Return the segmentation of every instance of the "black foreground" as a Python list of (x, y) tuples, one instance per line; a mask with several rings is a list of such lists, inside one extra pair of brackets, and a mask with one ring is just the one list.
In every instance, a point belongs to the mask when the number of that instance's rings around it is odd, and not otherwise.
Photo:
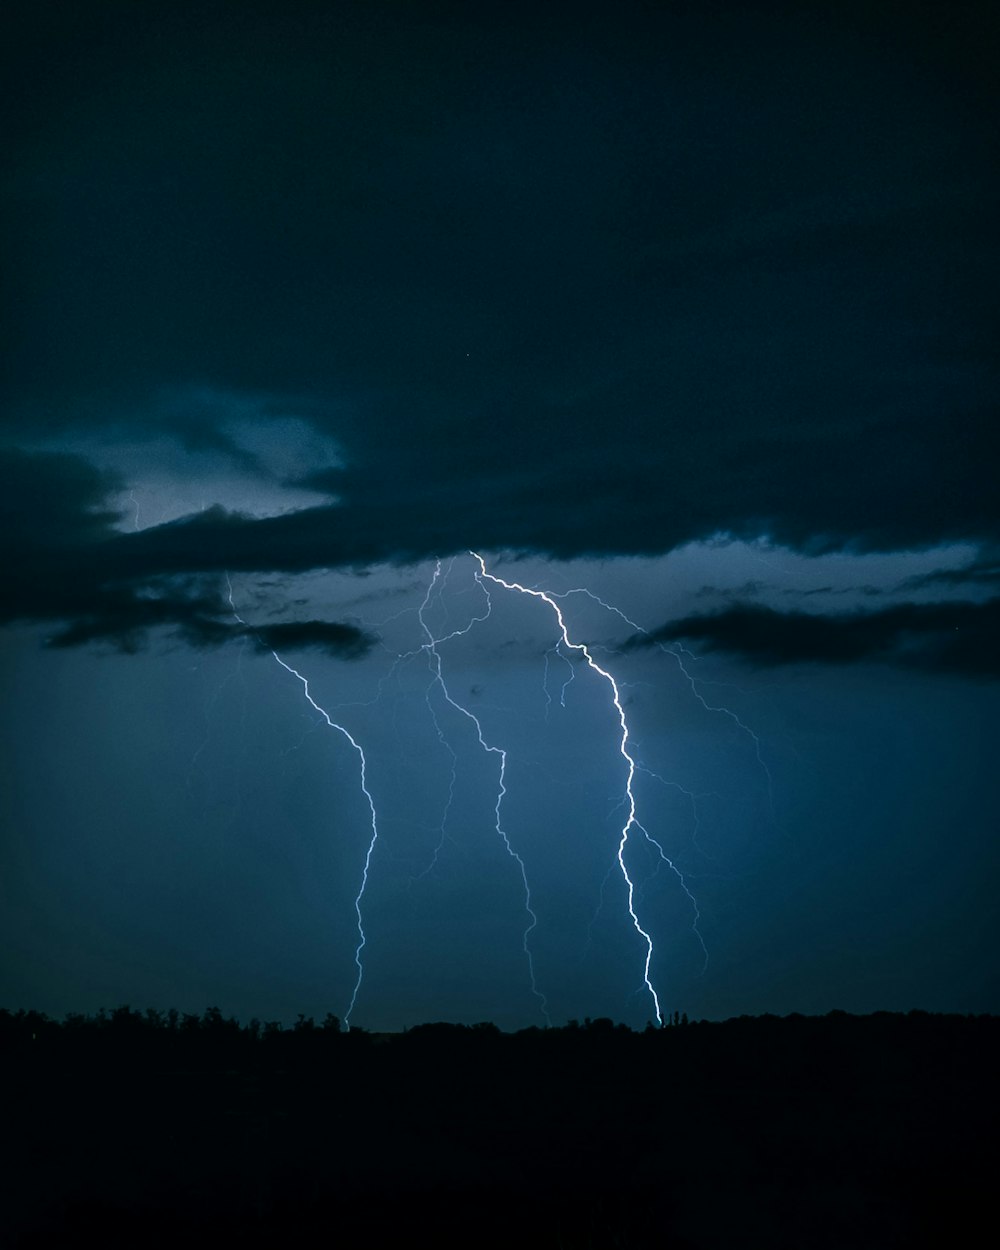
[(0, 1054), (4, 1068), (1, 1245), (33, 1247), (283, 1246), (309, 1236), (330, 1247), (364, 1245), (740, 1248), (876, 1248), (979, 1244), (995, 1222), (992, 1194), (1000, 1018), (909, 1015), (744, 1018), (634, 1033), (603, 1020), (503, 1035), (492, 1026), (426, 1025), (398, 1035), (343, 1034), (331, 1016), (323, 1028), (301, 1018), (295, 1029), (237, 1025), (212, 1008), (202, 1017), (120, 1010), (54, 1023), (32, 1012), (0, 1013)]

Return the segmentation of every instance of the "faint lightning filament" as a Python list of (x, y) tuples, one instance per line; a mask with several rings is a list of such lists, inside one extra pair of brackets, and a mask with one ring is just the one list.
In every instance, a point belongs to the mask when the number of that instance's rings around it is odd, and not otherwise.
[(426, 622), (425, 614), (441, 572), (441, 562), (437, 561), (434, 573), (423, 602), (418, 612), (418, 618), (427, 640), (424, 646), (433, 660), (434, 684), (438, 685), (446, 702), (470, 721), (475, 729), (480, 746), (486, 753), (497, 757), (499, 765), (498, 789), (494, 807), (495, 829), (510, 857), (518, 867), (524, 891), (524, 908), (529, 921), (522, 934), (522, 948), (527, 962), (532, 993), (538, 999), (541, 1012), (547, 1023), (551, 1024), (546, 997), (537, 985), (533, 958), (529, 938), (539, 921), (532, 907), (531, 893), (524, 860), (514, 848), (502, 823), (501, 810), (507, 791), (505, 787), (507, 755), (505, 750), (490, 743), (485, 739), (480, 721), (475, 714), (452, 697), (443, 678), (442, 663), (437, 647), (442, 642), (466, 633), (476, 624), (489, 616), (491, 607), (489, 591), (479, 582), (487, 601), (487, 613), (482, 617), (476, 617), (465, 629), (452, 631), (443, 638), (436, 639)]

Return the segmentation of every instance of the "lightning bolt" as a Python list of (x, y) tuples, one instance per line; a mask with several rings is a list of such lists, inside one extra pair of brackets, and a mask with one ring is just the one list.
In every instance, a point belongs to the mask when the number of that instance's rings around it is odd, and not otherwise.
[[(701, 692), (700, 685), (716, 684), (697, 679), (687, 668), (682, 657), (695, 658), (692, 653), (678, 644), (676, 648), (658, 641), (654, 644), (664, 653), (671, 656), (696, 699), (706, 711), (725, 715), (752, 741), (757, 762), (765, 777), (772, 823), (775, 819), (773, 777), (763, 757), (760, 736), (731, 709), (724, 705), (710, 704)], [(575, 587), (562, 592), (548, 592), (552, 598), (559, 599), (578, 594), (586, 596), (606, 610), (616, 615), (633, 630), (644, 637), (649, 638), (650, 632), (630, 618), (618, 607), (605, 601), (587, 587)]]
[[(647, 773), (662, 784), (676, 788), (690, 800), (696, 824), (695, 841), (697, 846), (697, 827), (699, 823), (695, 795), (678, 784), (666, 781), (656, 773), (635, 762), (625, 749), (628, 739), (619, 693), (620, 688), (606, 671), (597, 666), (587, 648), (580, 647), (581, 652), (589, 665), (611, 683), (614, 691), (614, 700), (623, 728), (622, 754), (631, 761), (626, 794), (630, 810), (624, 833), (635, 827), (657, 851), (660, 861), (668, 866), (678, 879), (691, 904), (693, 915), (692, 930), (704, 954), (703, 973), (708, 967), (709, 953), (700, 929), (700, 908), (683, 874), (661, 845), (635, 817), (636, 809), (631, 786), (636, 771)], [(774, 820), (773, 778), (762, 755), (760, 736), (728, 706), (709, 703), (702, 693), (699, 682), (687, 668), (682, 657), (695, 658), (682, 647), (673, 648), (657, 641), (656, 646), (674, 660), (695, 698), (706, 711), (725, 715), (752, 741), (756, 759), (766, 779), (770, 813)], [(618, 607), (606, 601), (586, 587), (576, 587), (560, 592), (542, 592), (536, 587), (528, 588), (493, 577), (499, 584), (545, 600), (555, 610), (562, 636), (561, 640), (567, 647), (574, 648), (567, 636), (565, 622), (555, 600), (583, 594), (607, 611), (616, 615), (637, 633), (649, 638), (650, 632), (629, 617)], [(611, 868), (602, 881), (598, 906), (588, 928), (588, 947), (591, 940), (592, 929), (603, 904), (604, 894)], [(547, 651), (545, 672), (546, 716), (552, 701), (547, 688), (548, 655)], [(637, 929), (651, 942), (638, 925), (633, 906), (633, 894), (630, 888), (629, 909)], [(618, 861), (627, 880), (622, 855), (624, 842), (619, 845)], [(488, 577), (482, 557), (472, 553), (479, 562), (481, 574)], [(648, 979), (649, 959), (646, 961), (646, 982), (652, 992)], [(565, 684), (560, 701), (564, 707)]]
[[(551, 1023), (547, 1000), (537, 983), (531, 937), (538, 925), (525, 862), (503, 825), (503, 808), (507, 792), (507, 750), (486, 738), (480, 718), (451, 694), (445, 679), (441, 647), (488, 619), (492, 611), (491, 585), (542, 601), (555, 617), (558, 639), (545, 653), (546, 720), (553, 701), (549, 688), (549, 659), (554, 655), (569, 668), (560, 690), (559, 703), (564, 708), (567, 688), (576, 676), (575, 655), (607, 686), (619, 729), (618, 751), (625, 766), (625, 786), (619, 806), (625, 813), (615, 852), (601, 888), (601, 898), (616, 865), (625, 885), (629, 918), (643, 945), (642, 986), (650, 996), (658, 1024), (664, 1024), (660, 1000), (653, 982), (654, 942), (639, 917), (640, 892), (626, 862), (635, 860), (629, 844), (636, 833), (657, 853), (657, 869), (665, 863), (677, 878), (692, 908), (692, 930), (708, 963), (708, 952), (699, 927), (699, 905), (680, 869), (639, 819), (635, 776), (641, 770), (666, 786), (674, 786), (639, 763), (621, 695), (626, 686), (594, 658), (600, 647), (571, 639), (559, 600), (581, 593), (624, 621), (636, 633), (649, 637), (649, 632), (584, 586), (560, 592), (521, 585), (489, 571), (481, 554), (468, 552), (475, 562), (474, 581), (484, 598), (484, 609), (471, 615), (466, 625), (436, 634), (427, 619), (436, 594), (441, 604), (454, 561), (444, 571), (438, 559), (416, 614), (423, 640), (410, 651), (394, 654), (390, 670), (380, 679), (374, 703), (380, 702), (386, 686), (401, 668), (420, 655), (426, 655), (430, 681), (423, 693), (434, 730), (451, 763), (448, 791), (440, 823), (438, 841), (429, 864), (410, 881), (419, 880), (434, 868), (443, 849), (456, 789), (458, 755), (448, 738), (434, 693), (472, 725), (481, 751), (496, 762), (498, 772), (493, 814), (495, 831), (521, 878), (526, 921), (521, 942), (532, 990), (547, 1023)], [(359, 758), (361, 788), (369, 807), (371, 828), (355, 903), (358, 939), (354, 955), (357, 973), (344, 1023), (348, 1030), (364, 976), (363, 954), (367, 941), (364, 925), (363, 904), (379, 833), (375, 803), (368, 785), (368, 762), (360, 742), (313, 697), (308, 679), (269, 647), (273, 660), (300, 683), (306, 701), (328, 727), (341, 734)], [(696, 698), (706, 710), (725, 714), (754, 741), (758, 761), (771, 785), (757, 735), (731, 709), (708, 703), (677, 650), (658, 642), (659, 648), (672, 656)], [(236, 609), (232, 583), (227, 573), (229, 605), (235, 620), (248, 632), (252, 630)], [(696, 796), (676, 785), (691, 801), (697, 831)]]
[(608, 684), (621, 729), (619, 749), (627, 768), (625, 791), (628, 814), (621, 831), (617, 853), (617, 861), (627, 889), (628, 910), (635, 930), (644, 942), (646, 950), (643, 968), (643, 981), (653, 1003), (657, 1021), (662, 1026), (663, 1020), (659, 999), (650, 977), (650, 968), (653, 956), (653, 941), (648, 931), (643, 928), (635, 909), (635, 887), (625, 863), (625, 852), (631, 830), (637, 829), (649, 838), (648, 834), (637, 819), (637, 809), (633, 786), (637, 765), (629, 750), (629, 729), (618, 685), (613, 676), (596, 662), (586, 644), (571, 641), (561, 609), (554, 597), (543, 591), (507, 581), (487, 571), (483, 557), (471, 550), (470, 555), (477, 561), (479, 569), (475, 576), (478, 581), (486, 580), (511, 591), (539, 599), (548, 605), (556, 617), (563, 646), (583, 657), (590, 669)]
[[(666, 852), (663, 845), (636, 819), (633, 826), (642, 833), (648, 844), (655, 848), (658, 856), (656, 868), (639, 889), (642, 895), (649, 880), (656, 876), (662, 864), (666, 864), (678, 880), (683, 891), (690, 901), (692, 912), (691, 930), (703, 953), (702, 976), (707, 971), (710, 960), (709, 952), (700, 928), (701, 914), (697, 900), (687, 883), (686, 876)], [(637, 761), (634, 770), (650, 776), (665, 786), (676, 789), (690, 800), (695, 821), (695, 835), (692, 840), (697, 848), (701, 850), (696, 838), (698, 825), (697, 804), (697, 795), (674, 782), (669, 782)], [(597, 905), (588, 925), (584, 953), (593, 945), (593, 929), (603, 909), (606, 888), (616, 862), (612, 861), (601, 883)], [(618, 810), (625, 805), (625, 800), (619, 800), (612, 811)]]
[[(507, 751), (488, 742), (484, 736), (481, 723), (474, 713), (453, 698), (444, 680), (442, 662), (438, 645), (469, 632), (475, 624), (488, 619), (492, 606), (489, 590), (476, 578), (486, 598), (487, 610), (483, 616), (474, 618), (465, 629), (455, 630), (441, 638), (436, 638), (426, 622), (425, 614), (441, 572), (441, 562), (437, 561), (431, 581), (418, 613), (418, 619), (427, 640), (422, 647), (428, 654), (433, 674), (432, 688), (436, 685), (447, 703), (473, 724), (480, 747), (489, 755), (497, 757), (499, 769), (498, 786), (494, 808), (495, 829), (507, 852), (519, 870), (524, 892), (524, 906), (528, 921), (522, 935), (522, 948), (528, 967), (532, 994), (538, 999), (541, 1012), (547, 1023), (551, 1025), (546, 996), (538, 988), (529, 937), (539, 922), (533, 908), (526, 866), (522, 857), (514, 848), (502, 823), (501, 808), (507, 792), (505, 783), (506, 777)], [(443, 735), (431, 708), (434, 723), (443, 741)]]
[[(362, 953), (367, 943), (363, 920), (362, 903), (367, 886), (372, 858), (379, 835), (376, 810), (373, 797), (367, 785), (367, 762), (363, 748), (346, 727), (333, 720), (327, 711), (313, 699), (307, 678), (290, 665), (274, 650), (270, 650), (271, 655), (278, 665), (301, 683), (306, 701), (321, 716), (328, 726), (341, 734), (348, 742), (359, 758), (360, 768), (360, 787), (369, 807), (371, 822), (371, 834), (364, 860), (361, 884), (354, 901), (357, 920), (358, 942), (355, 951), (355, 960), (357, 975), (349, 1005), (344, 1017), (344, 1028), (349, 1031), (351, 1018), (363, 980), (364, 971)], [(251, 628), (239, 614), (234, 603), (232, 582), (230, 576), (226, 573), (229, 603), (234, 617), (246, 630)]]

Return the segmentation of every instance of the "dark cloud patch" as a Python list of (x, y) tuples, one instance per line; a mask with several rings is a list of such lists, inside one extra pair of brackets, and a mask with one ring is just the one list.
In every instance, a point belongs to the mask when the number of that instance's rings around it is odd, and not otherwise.
[[(46, 641), (48, 646), (62, 648), (105, 642), (123, 653), (136, 653), (147, 645), (151, 631), (166, 631), (193, 646), (219, 645), (243, 633), (221, 618), (227, 607), (220, 595), (193, 588), (182, 581), (91, 587), (88, 594), (82, 593), (53, 614), (63, 623)], [(26, 612), (26, 616), (37, 620), (41, 614)]]
[(136, 653), (146, 646), (153, 631), (163, 632), (196, 649), (215, 648), (239, 639), (250, 639), (259, 650), (289, 652), (311, 649), (342, 659), (356, 659), (366, 654), (376, 642), (372, 635), (351, 624), (313, 620), (254, 626), (239, 622), (220, 593), (193, 588), (184, 578), (158, 582), (101, 588), (93, 593), (90, 604), (75, 603), (72, 620), (64, 620), (59, 629), (47, 638), (46, 645), (61, 648), (104, 642), (124, 653)]
[(783, 595), (791, 597), (806, 598), (821, 596), (862, 596), (870, 598), (883, 596), (887, 593), (884, 588), (868, 584), (864, 584), (856, 586), (836, 587), (831, 586), (815, 587), (803, 589), (795, 587), (785, 587), (780, 591)]
[[(122, 487), (122, 482), (113, 474), (99, 470), (82, 457), (65, 454), (32, 454), (13, 449), (0, 450), (0, 542), (8, 572), (29, 564), (32, 558), (52, 549), (80, 549), (109, 533), (119, 514), (107, 504), (109, 495)], [(19, 551), (24, 555), (19, 561), (14, 558)]]
[(741, 605), (716, 614), (694, 616), (668, 624), (646, 636), (634, 638), (632, 645), (643, 646), (681, 641), (699, 644), (704, 650), (724, 652), (756, 665), (822, 664), (839, 665), (873, 661), (927, 671), (1000, 678), (1000, 599), (985, 603), (903, 604), (875, 612), (827, 616), (797, 612), (783, 612), (757, 605)]
[(109, 494), (120, 487), (119, 481), (77, 457), (66, 455), (32, 455), (12, 450), (0, 452), (0, 554), (3, 560), (3, 576), (0, 591), (0, 622), (70, 618), (94, 613), (94, 599), (108, 593), (94, 582), (92, 570), (94, 554), (112, 533), (118, 514), (107, 502)]
[(359, 658), (368, 652), (375, 641), (371, 635), (352, 625), (314, 620), (287, 622), (250, 628), (246, 632), (254, 638), (259, 648), (283, 652), (313, 649), (342, 658)]
[[(189, 546), (186, 569), (177, 560), (165, 575), (150, 562), (137, 561), (123, 574), (114, 556), (120, 536), (114, 527), (121, 515), (107, 503), (109, 493), (120, 489), (121, 483), (77, 457), (6, 452), (0, 458), (0, 549), (6, 566), (0, 594), (0, 623), (29, 622), (53, 625), (46, 645), (63, 648), (104, 642), (123, 652), (138, 652), (147, 642), (151, 631), (164, 631), (195, 647), (217, 646), (238, 638), (251, 637), (262, 647), (292, 650), (315, 647), (342, 658), (357, 658), (373, 646), (374, 638), (350, 624), (317, 621), (271, 624), (254, 629), (237, 621), (217, 575), (223, 568), (210, 558), (199, 560)], [(220, 524), (240, 526), (240, 518), (224, 518)]]
[(148, 588), (127, 588), (98, 596), (91, 614), (82, 613), (45, 640), (48, 646), (63, 648), (103, 642), (124, 653), (136, 653), (146, 646), (152, 631), (163, 631), (189, 646), (200, 649), (218, 647), (236, 640), (250, 639), (259, 650), (289, 652), (315, 649), (340, 659), (359, 659), (374, 646), (374, 636), (353, 625), (313, 620), (258, 626), (245, 625), (233, 620), (232, 612), (220, 598), (186, 593), (175, 584), (167, 584), (151, 594)]
[(700, 588), (695, 594), (695, 598), (726, 598), (730, 599), (755, 598), (759, 596), (768, 589), (767, 584), (758, 580), (749, 580), (738, 586), (730, 587), (723, 587), (712, 585), (706, 585)]
[(900, 589), (908, 592), (927, 589), (938, 589), (943, 587), (992, 589), (1000, 583), (1000, 556), (994, 551), (960, 568), (941, 570), (919, 575), (908, 579), (901, 585)]

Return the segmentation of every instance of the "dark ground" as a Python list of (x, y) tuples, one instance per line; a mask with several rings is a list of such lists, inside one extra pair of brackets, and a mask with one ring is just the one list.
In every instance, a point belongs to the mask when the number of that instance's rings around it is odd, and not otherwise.
[(909, 1015), (744, 1018), (633, 1033), (603, 1020), (564, 1029), (501, 1034), (492, 1027), (425, 1026), (402, 1035), (340, 1034), (336, 1027), (241, 1028), (213, 1011), (179, 1020), (120, 1009), (109, 1015), (54, 1024), (33, 1013), (0, 1013), (4, 1082), (1, 1241), (16, 1247), (72, 1246), (280, 1246), (311, 1235), (328, 1244), (479, 1246), (750, 1248), (963, 1246), (991, 1242), (1000, 1018)]

